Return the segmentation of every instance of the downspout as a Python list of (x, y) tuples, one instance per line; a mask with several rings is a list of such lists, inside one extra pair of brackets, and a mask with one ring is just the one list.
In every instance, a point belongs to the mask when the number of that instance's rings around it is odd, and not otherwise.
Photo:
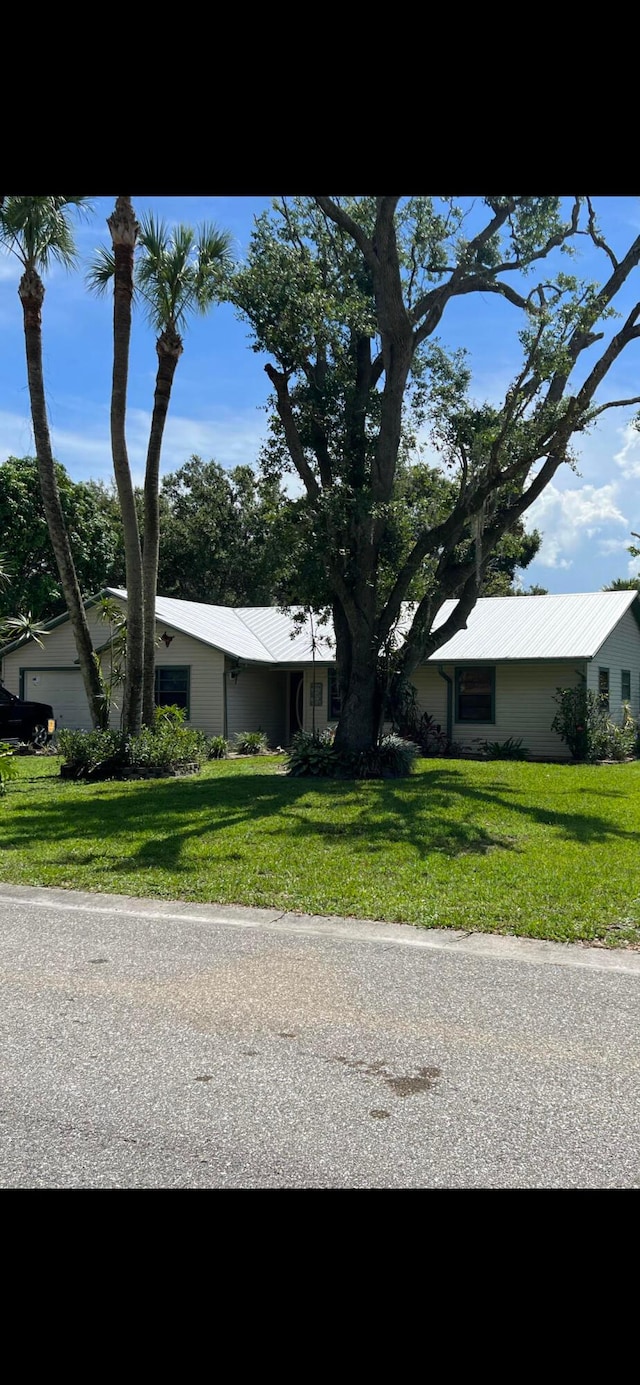
[(446, 733), (449, 743), (452, 739), (452, 723), (453, 701), (453, 683), (451, 677), (445, 673), (441, 664), (438, 664), (438, 672), (441, 677), (446, 682), (447, 686), (446, 721)]
[(223, 669), (223, 738), (228, 741), (228, 681), (230, 674), (229, 670)]

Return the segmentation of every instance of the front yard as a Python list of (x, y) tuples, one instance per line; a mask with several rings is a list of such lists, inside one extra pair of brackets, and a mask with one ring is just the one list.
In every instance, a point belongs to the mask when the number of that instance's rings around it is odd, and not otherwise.
[(6, 882), (191, 900), (257, 905), (317, 913), (332, 913), (433, 926), (503, 932), (568, 941), (599, 939), (609, 945), (640, 942), (640, 762), (608, 766), (546, 765), (511, 762), (419, 761), (417, 774), (403, 780), (359, 783), (285, 778), (278, 758), (212, 761), (195, 778), (91, 785), (60, 780), (57, 757), (19, 759), (19, 776), (0, 801), (0, 879)]

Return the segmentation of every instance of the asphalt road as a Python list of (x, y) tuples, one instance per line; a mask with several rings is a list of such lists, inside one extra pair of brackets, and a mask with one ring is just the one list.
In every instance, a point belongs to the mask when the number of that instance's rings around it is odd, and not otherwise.
[(640, 1187), (640, 954), (292, 915), (0, 885), (0, 1187), (64, 1188), (353, 1188)]

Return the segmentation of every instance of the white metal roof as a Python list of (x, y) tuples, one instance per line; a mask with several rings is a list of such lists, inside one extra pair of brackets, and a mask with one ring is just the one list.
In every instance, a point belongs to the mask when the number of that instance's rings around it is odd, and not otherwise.
[[(538, 596), (480, 598), (468, 618), (467, 625), (431, 656), (429, 662), (452, 662), (592, 658), (638, 596), (636, 590)], [(267, 664), (311, 662), (311, 625), (308, 616), (300, 633), (292, 618), (297, 608), (291, 608), (290, 614), (273, 607), (231, 608), (157, 597), (156, 618), (236, 658)], [(332, 663), (335, 659), (332, 625), (320, 625), (314, 616), (317, 663)], [(445, 622), (457, 603), (452, 600), (445, 602), (436, 619), (435, 628)], [(413, 608), (405, 606), (401, 626), (407, 629)], [(108, 588), (110, 594), (126, 601), (126, 591)]]
[[(276, 607), (233, 608), (186, 601), (158, 596), (156, 600), (156, 619), (165, 622), (173, 628), (198, 639), (236, 658), (263, 663), (303, 663), (312, 661), (312, 637), (311, 622), (308, 615), (300, 628), (293, 618), (300, 608), (291, 607), (289, 615)], [(335, 656), (332, 625), (320, 625), (315, 616), (313, 622), (317, 662), (334, 662)], [(108, 588), (109, 594), (126, 602), (126, 590)]]
[[(481, 598), (469, 615), (466, 629), (462, 629), (430, 658), (429, 662), (485, 660), (591, 659), (637, 597), (637, 592), (624, 591), (536, 596)], [(435, 629), (448, 618), (455, 606), (455, 600), (443, 604), (435, 623)]]

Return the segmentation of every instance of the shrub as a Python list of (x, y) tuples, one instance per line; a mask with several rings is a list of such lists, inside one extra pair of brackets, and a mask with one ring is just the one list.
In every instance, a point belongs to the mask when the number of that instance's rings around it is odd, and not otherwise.
[(187, 762), (194, 762), (201, 764), (207, 753), (206, 738), (202, 732), (166, 721), (156, 728), (143, 728), (139, 736), (128, 738), (127, 745), (128, 763), (133, 766), (137, 765), (158, 768), (165, 768)]
[(165, 768), (191, 762), (201, 764), (207, 754), (207, 738), (202, 732), (174, 723), (171, 719), (163, 718), (152, 728), (143, 728), (139, 736), (131, 737), (118, 730), (72, 731), (64, 728), (58, 734), (58, 745), (67, 766), (80, 778), (89, 777), (99, 770), (111, 770), (115, 773), (122, 769), (138, 766), (153, 768)]
[(228, 744), (224, 737), (220, 736), (207, 738), (207, 759), (218, 759), (227, 758), (228, 754)]
[(353, 754), (336, 751), (333, 745), (333, 732), (326, 731), (313, 733), (299, 732), (293, 739), (286, 761), (286, 773), (298, 777), (307, 776), (362, 779), (402, 777), (410, 773), (421, 748), (414, 743), (394, 734), (383, 737), (379, 744), (369, 750)]
[(253, 755), (264, 754), (268, 752), (268, 740), (266, 734), (260, 730), (253, 732), (244, 732), (236, 733), (233, 745), (233, 749), (237, 754), (244, 755)]
[(485, 741), (481, 743), (481, 748), (487, 759), (492, 760), (526, 760), (529, 756), (528, 748), (522, 746), (522, 738), (515, 740), (510, 736), (505, 742), (494, 741)]
[(333, 733), (328, 731), (312, 733), (301, 731), (294, 735), (285, 762), (286, 773), (293, 776), (313, 776), (334, 777), (338, 769), (338, 760), (333, 748)]
[(154, 728), (160, 728), (167, 724), (174, 726), (181, 726), (184, 722), (186, 718), (186, 710), (176, 704), (170, 704), (162, 706), (156, 706), (154, 713)]
[(413, 741), (393, 733), (383, 736), (378, 745), (353, 757), (342, 757), (350, 777), (360, 779), (405, 777), (412, 772), (416, 759), (420, 756), (421, 747)]
[(611, 721), (598, 694), (587, 688), (584, 681), (576, 687), (564, 689), (558, 688), (555, 700), (559, 705), (559, 710), (550, 726), (566, 743), (574, 759), (592, 762), (601, 759), (624, 760), (634, 753), (636, 748), (637, 728), (626, 706), (621, 727)]
[(4, 795), (6, 791), (6, 781), (13, 779), (17, 776), (17, 767), (11, 746), (4, 742), (0, 742), (0, 796)]
[(105, 762), (112, 760), (123, 765), (127, 763), (126, 754), (127, 737), (120, 730), (111, 730), (74, 731), (63, 727), (57, 734), (57, 744), (64, 761), (76, 771), (79, 777), (83, 777), (96, 769)]

